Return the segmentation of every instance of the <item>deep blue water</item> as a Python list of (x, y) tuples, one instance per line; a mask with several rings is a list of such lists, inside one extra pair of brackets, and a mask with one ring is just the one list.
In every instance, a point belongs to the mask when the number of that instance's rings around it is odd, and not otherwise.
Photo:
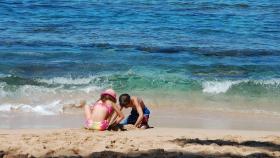
[(260, 98), (270, 98), (266, 104), (276, 105), (280, 94), (280, 0), (249, 1), (239, 0), (227, 0), (223, 1), (213, 0), (196, 0), (182, 1), (178, 0), (162, 1), (157, 0), (151, 1), (146, 0), (128, 1), (98, 1), (86, 0), (73, 2), (65, 1), (0, 0), (0, 102), (9, 103), (19, 96), (26, 96), (25, 93), (32, 94), (51, 93), (45, 89), (59, 90), (60, 95), (66, 90), (79, 90), (85, 88), (95, 91), (90, 87), (101, 88), (112, 87), (120, 92), (127, 91), (132, 92), (137, 91), (141, 93), (150, 90), (161, 91), (196, 92), (202, 96), (213, 95), (221, 95)]

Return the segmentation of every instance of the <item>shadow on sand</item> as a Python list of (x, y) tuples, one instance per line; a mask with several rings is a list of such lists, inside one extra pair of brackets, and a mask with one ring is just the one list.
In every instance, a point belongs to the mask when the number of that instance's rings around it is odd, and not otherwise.
[(106, 151), (94, 153), (93, 153), (88, 157), (95, 158), (100, 158), (98, 157), (107, 158), (274, 158), (264, 153), (256, 153), (244, 156), (229, 154), (199, 154), (184, 152), (179, 152), (173, 151), (175, 152), (166, 151), (163, 149), (154, 149), (144, 152), (130, 153), (126, 154), (117, 152), (110, 151)]
[(270, 142), (252, 141), (248, 141), (238, 142), (234, 141), (217, 139), (213, 140), (193, 139), (176, 139), (171, 141), (171, 142), (175, 143), (178, 145), (183, 147), (184, 146), (187, 144), (191, 144), (208, 145), (215, 144), (221, 146), (234, 146), (239, 147), (243, 146), (248, 147), (260, 148), (272, 151), (280, 151), (280, 145)]
[[(264, 153), (254, 153), (249, 155), (243, 156), (231, 154), (206, 154), (208, 153), (199, 154), (184, 152), (179, 152), (173, 151), (175, 152), (166, 151), (163, 149), (154, 149), (152, 150), (135, 152), (131, 153), (122, 153), (118, 152), (110, 151), (95, 152), (90, 155), (85, 157), (92, 158), (143, 158), (141, 157), (148, 158), (274, 158)], [(0, 158), (7, 157), (12, 158), (10, 157), (30, 158), (34, 156), (28, 155), (15, 155), (5, 154), (5, 152), (1, 151), (0, 152)], [(64, 157), (64, 158), (68, 157), (75, 158), (79, 158), (83, 156), (76, 155), (74, 156), (58, 156), (60, 157)], [(52, 156), (47, 156), (47, 155), (43, 157), (54, 157)]]

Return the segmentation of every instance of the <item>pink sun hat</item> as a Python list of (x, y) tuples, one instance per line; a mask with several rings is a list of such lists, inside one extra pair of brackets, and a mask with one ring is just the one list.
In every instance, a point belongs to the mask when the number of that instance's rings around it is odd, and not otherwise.
[(109, 95), (115, 99), (116, 100), (117, 100), (116, 96), (116, 92), (112, 89), (108, 89), (104, 91), (101, 93), (101, 96), (105, 95)]

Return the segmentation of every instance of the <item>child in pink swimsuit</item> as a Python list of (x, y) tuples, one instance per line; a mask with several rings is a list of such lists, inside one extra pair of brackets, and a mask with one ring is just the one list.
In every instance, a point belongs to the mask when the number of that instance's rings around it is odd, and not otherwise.
[(107, 129), (109, 126), (110, 120), (112, 117), (113, 112), (116, 112), (117, 116), (118, 116), (116, 120), (111, 126), (117, 125), (124, 117), (123, 113), (121, 112), (119, 108), (116, 104), (117, 98), (116, 100), (116, 95), (115, 91), (111, 89), (108, 89), (100, 94), (100, 99), (94, 103), (90, 105), (85, 105), (85, 102), (80, 103), (84, 106), (86, 120), (85, 123), (85, 128), (89, 129), (98, 130), (102, 131)]

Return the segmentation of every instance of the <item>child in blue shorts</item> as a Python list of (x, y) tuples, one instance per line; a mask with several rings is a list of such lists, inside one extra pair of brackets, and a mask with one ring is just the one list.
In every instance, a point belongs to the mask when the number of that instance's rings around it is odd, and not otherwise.
[(122, 108), (132, 108), (130, 115), (124, 120), (119, 124), (125, 125), (128, 124), (133, 124), (135, 127), (140, 128), (149, 128), (148, 122), (150, 113), (149, 109), (146, 107), (142, 99), (135, 96), (131, 96), (128, 94), (121, 94), (119, 98), (119, 102), (122, 110)]

